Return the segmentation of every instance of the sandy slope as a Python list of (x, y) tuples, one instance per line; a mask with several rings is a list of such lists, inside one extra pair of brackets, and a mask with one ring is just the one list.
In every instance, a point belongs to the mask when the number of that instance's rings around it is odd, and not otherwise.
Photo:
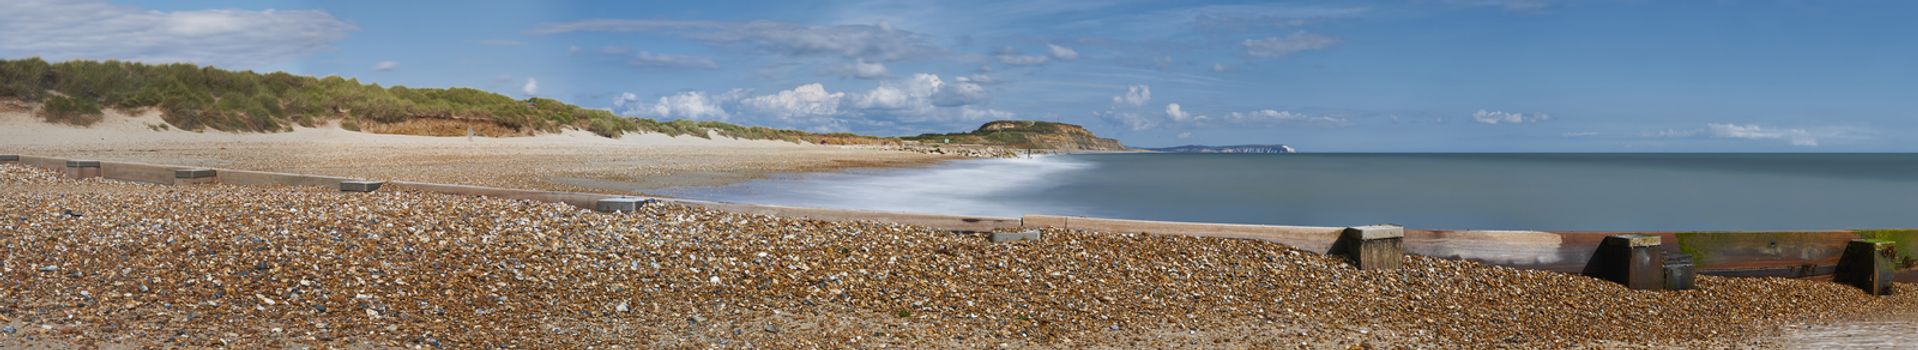
[(294, 172), (382, 179), (426, 181), (554, 190), (637, 191), (661, 187), (716, 185), (752, 179), (771, 173), (828, 170), (851, 167), (920, 165), (949, 158), (908, 152), (840, 148), (782, 142), (642, 134), (610, 139), (579, 131), (528, 137), (495, 138), (435, 137), (372, 134), (344, 130), (336, 127), (302, 128), (283, 133), (247, 134), (184, 131), (167, 128), (156, 113), (127, 114), (110, 111), (103, 122), (87, 128), (44, 123), (16, 105), (0, 107), (0, 153), (11, 153)]

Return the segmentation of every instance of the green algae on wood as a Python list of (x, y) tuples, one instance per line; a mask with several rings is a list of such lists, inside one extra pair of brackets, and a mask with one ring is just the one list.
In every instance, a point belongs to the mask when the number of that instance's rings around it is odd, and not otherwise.
[(1858, 230), (1854, 231), (1860, 238), (1869, 240), (1889, 242), (1893, 244), (1898, 256), (1894, 261), (1899, 269), (1918, 267), (1918, 229), (1886, 229), (1884, 230)]
[(1821, 233), (1809, 232), (1680, 232), (1672, 234), (1677, 238), (1680, 251), (1691, 255), (1695, 263), (1703, 267), (1709, 264), (1720, 263), (1729, 257), (1737, 257), (1741, 258), (1759, 256), (1783, 258), (1794, 258), (1807, 256), (1805, 249), (1822, 249), (1829, 248), (1831, 257), (1836, 257), (1843, 248), (1842, 244), (1830, 247), (1830, 240), (1817, 237)]

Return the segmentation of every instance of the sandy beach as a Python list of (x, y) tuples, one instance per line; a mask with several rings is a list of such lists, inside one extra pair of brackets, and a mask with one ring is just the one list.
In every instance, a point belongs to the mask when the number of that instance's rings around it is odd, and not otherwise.
[(342, 176), (386, 180), (403, 180), (566, 191), (643, 193), (649, 189), (682, 186), (717, 186), (785, 172), (826, 171), (859, 167), (917, 166), (958, 158), (954, 156), (773, 141), (634, 134), (614, 140), (580, 131), (522, 137), (486, 138), (405, 136), (353, 132), (330, 126), (275, 133), (192, 132), (169, 129), (156, 113), (132, 115), (110, 111), (102, 123), (87, 128), (45, 123), (17, 106), (0, 105), (0, 152)]
[(1399, 271), (1359, 271), (1334, 258), (1259, 241), (1049, 230), (1044, 240), (994, 244), (979, 233), (961, 234), (882, 222), (823, 222), (656, 205), (634, 213), (598, 213), (558, 204), (407, 192), (346, 193), (311, 187), (171, 186), (60, 178), (50, 171), (0, 164), (0, 242), (6, 254), (0, 266), (0, 347), (141, 347), (582, 348), (834, 347), (983, 348), (1347, 348), (1392, 347), (1553, 348), (1575, 346), (1670, 348), (1792, 346), (1856, 329), (1855, 316), (1918, 313), (1918, 292), (1873, 298), (1847, 286), (1812, 280), (1700, 277), (1696, 291), (1635, 291), (1592, 278), (1412, 256)]

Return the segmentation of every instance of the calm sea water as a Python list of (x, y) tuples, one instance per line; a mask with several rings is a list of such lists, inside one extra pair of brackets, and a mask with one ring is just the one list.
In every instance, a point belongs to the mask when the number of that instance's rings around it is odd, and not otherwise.
[(750, 203), (932, 213), (1008, 216), (1052, 214), (1159, 220), (1326, 226), (1390, 223), (1432, 229), (1637, 230), (1787, 230), (1918, 227), (1918, 154), (1159, 154), (1092, 154), (1019, 159), (965, 160), (923, 168), (866, 170), (788, 176), (723, 187), (670, 189), (668, 194), (694, 198)]

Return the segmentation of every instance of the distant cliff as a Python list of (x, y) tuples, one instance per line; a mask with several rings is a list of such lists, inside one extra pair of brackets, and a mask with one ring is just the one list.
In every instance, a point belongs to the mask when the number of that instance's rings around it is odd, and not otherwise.
[(1112, 151), (1129, 149), (1115, 140), (1098, 136), (1078, 125), (1052, 122), (1015, 120), (1005, 120), (986, 123), (975, 131), (964, 133), (928, 134), (901, 138), (910, 141), (917, 141), (928, 144), (970, 144), (996, 146), (1020, 149), (1032, 149), (1078, 151)]
[(1161, 148), (1147, 148), (1146, 150), (1169, 153), (1294, 153), (1297, 151), (1289, 146), (1281, 144), (1274, 145), (1247, 145), (1213, 146), (1190, 145)]

